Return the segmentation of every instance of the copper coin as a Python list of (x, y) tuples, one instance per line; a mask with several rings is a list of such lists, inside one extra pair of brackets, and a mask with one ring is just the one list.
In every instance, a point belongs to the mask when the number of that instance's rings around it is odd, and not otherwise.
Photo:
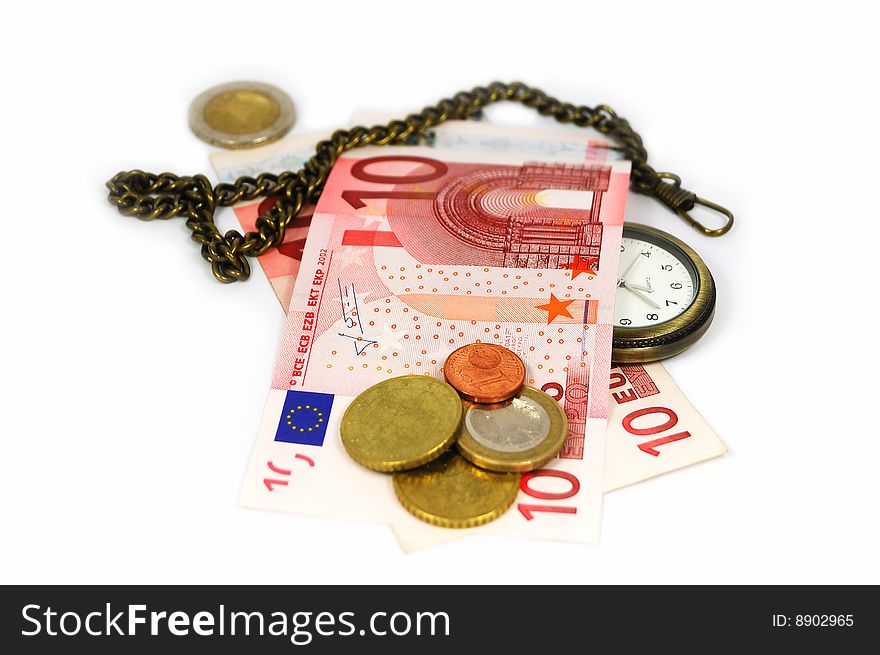
[(525, 381), (525, 367), (522, 361), (515, 353), (504, 347), (494, 344), (475, 343), (464, 346), (452, 352), (447, 359), (443, 368), (445, 379), (465, 399), (479, 403), (499, 403), (514, 397), (522, 388)]

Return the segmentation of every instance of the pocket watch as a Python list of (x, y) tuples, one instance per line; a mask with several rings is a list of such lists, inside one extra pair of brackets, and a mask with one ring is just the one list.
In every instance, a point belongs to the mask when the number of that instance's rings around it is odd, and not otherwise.
[(710, 325), (714, 315), (716, 292), (714, 281), (705, 263), (689, 246), (670, 234), (649, 226), (625, 222), (620, 252), (620, 265), (615, 304), (612, 360), (621, 363), (643, 363), (668, 358), (685, 350), (698, 340)]

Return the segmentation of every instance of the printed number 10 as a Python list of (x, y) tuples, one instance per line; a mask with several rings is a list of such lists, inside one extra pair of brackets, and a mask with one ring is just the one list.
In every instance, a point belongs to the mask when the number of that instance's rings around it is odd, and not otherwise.
[[(431, 181), (441, 177), (447, 173), (448, 169), (447, 165), (440, 161), (428, 158), (415, 156), (383, 156), (359, 160), (352, 166), (351, 173), (352, 177), (367, 182), (379, 184), (416, 184)], [(363, 199), (377, 198), (417, 199), (432, 200), (438, 195), (432, 191), (401, 191), (381, 190), (377, 191), (355, 190), (346, 190), (341, 193), (341, 197), (357, 210), (367, 205)], [(425, 164), (431, 168), (430, 172), (419, 174), (412, 173), (403, 175), (388, 175), (374, 174), (367, 171), (369, 165), (385, 162), (401, 162), (399, 161)]]
[[(528, 495), (541, 500), (562, 500), (572, 497), (578, 493), (580, 486), (578, 479), (572, 474), (566, 471), (547, 469), (541, 469), (523, 475), (520, 484), (520, 490)], [(542, 505), (526, 503), (518, 503), (517, 508), (527, 521), (533, 520), (535, 512), (546, 512), (570, 514), (576, 514), (578, 508), (571, 506)], [(540, 477), (554, 477), (566, 480), (571, 488), (562, 492), (546, 492), (534, 489), (530, 485), (531, 480)]]
[[(654, 435), (672, 429), (678, 422), (678, 416), (672, 409), (656, 406), (635, 410), (623, 418), (622, 425), (627, 432), (636, 436)], [(688, 431), (682, 431), (674, 434), (652, 440), (638, 445), (639, 450), (656, 457), (660, 454), (657, 447), (692, 436)], [(656, 414), (665, 415), (666, 419), (663, 423), (648, 428), (638, 428), (632, 425), (635, 419), (644, 416), (650, 416)]]

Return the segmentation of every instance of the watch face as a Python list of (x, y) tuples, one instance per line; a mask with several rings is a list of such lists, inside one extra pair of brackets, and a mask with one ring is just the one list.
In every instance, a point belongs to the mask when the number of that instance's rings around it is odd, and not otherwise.
[(625, 229), (621, 245), (619, 276), (615, 304), (614, 327), (633, 328), (657, 325), (674, 318), (682, 313), (694, 302), (699, 286), (699, 277), (691, 260), (674, 245), (652, 234)]

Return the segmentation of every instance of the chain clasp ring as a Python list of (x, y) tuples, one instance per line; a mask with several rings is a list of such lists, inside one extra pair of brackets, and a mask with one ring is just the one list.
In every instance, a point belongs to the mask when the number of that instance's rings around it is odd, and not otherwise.
[(696, 197), (694, 201), (694, 205), (701, 205), (717, 212), (725, 216), (727, 220), (722, 227), (713, 229), (707, 227), (689, 215), (688, 211), (682, 210), (677, 210), (676, 213), (684, 220), (707, 236), (716, 237), (723, 235), (730, 230), (734, 222), (734, 215), (730, 210), (718, 204), (700, 197)]
[[(679, 176), (668, 172), (660, 172), (656, 175), (660, 178), (653, 192), (656, 197), (690, 225), (707, 236), (716, 237), (723, 235), (730, 230), (734, 222), (734, 214), (724, 206), (703, 198), (681, 187), (681, 180)], [(727, 220), (721, 228), (708, 228), (689, 214), (698, 204), (724, 215)], [(661, 180), (671, 180), (671, 183), (662, 182)]]

